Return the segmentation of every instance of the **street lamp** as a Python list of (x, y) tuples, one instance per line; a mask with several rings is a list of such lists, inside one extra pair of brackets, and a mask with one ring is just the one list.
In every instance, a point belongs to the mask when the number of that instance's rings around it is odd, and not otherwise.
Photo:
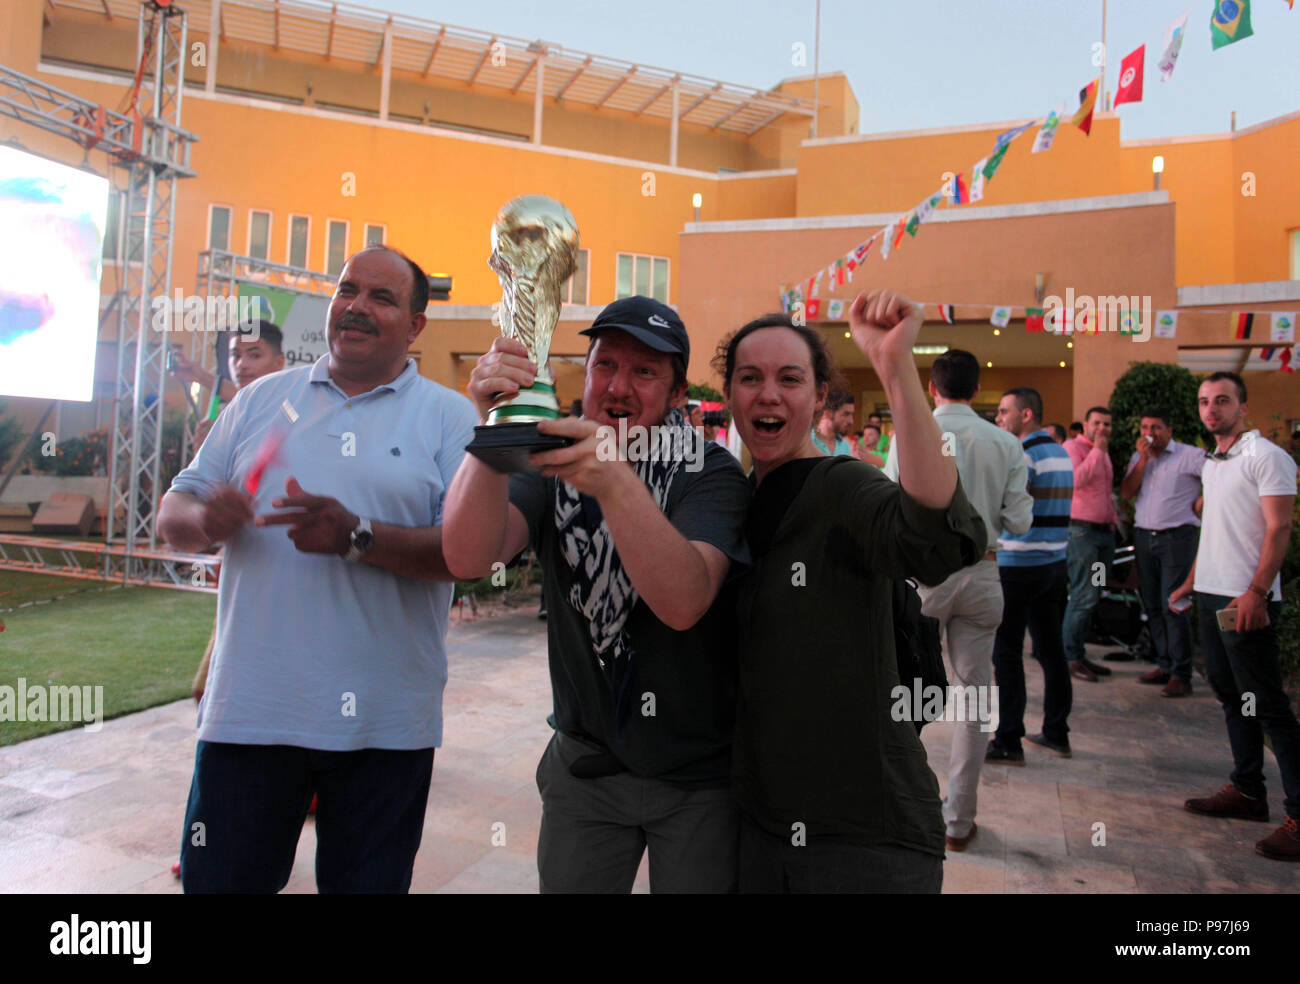
[(692, 203), (694, 210), (694, 221), (698, 222), (700, 219), (700, 211), (702, 204), (702, 194), (697, 192), (692, 195)]
[(1152, 159), (1152, 170), (1154, 177), (1154, 190), (1160, 190), (1161, 184), (1161, 175), (1164, 169), (1164, 159), (1162, 155), (1155, 155)]

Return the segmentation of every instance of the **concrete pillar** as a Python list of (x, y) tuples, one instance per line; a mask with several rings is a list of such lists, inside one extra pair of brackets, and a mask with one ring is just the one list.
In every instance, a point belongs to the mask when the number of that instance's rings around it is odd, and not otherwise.
[(671, 90), (672, 95), (671, 106), (670, 139), (670, 153), (669, 166), (677, 166), (678, 152), (679, 122), (679, 87), (674, 83)]
[(543, 107), (544, 87), (544, 58), (539, 55), (535, 66), (535, 92), (533, 112), (533, 120), (532, 143), (538, 145), (542, 143)]
[(388, 120), (391, 74), (392, 34), (392, 27), (389, 23), (385, 28), (381, 56), (381, 88), (379, 117), (382, 122)]
[(221, 0), (212, 0), (210, 11), (210, 22), (206, 56), (207, 60), (205, 86), (205, 93), (210, 96), (214, 94), (217, 74), (220, 31), (219, 27), (221, 12)]

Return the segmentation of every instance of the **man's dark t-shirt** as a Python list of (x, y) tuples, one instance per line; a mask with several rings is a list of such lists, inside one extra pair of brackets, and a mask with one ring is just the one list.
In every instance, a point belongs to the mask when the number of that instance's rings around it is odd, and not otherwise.
[[(555, 519), (556, 480), (535, 474), (515, 474), (510, 481), (510, 501), (527, 520), (531, 543), (539, 555), (548, 607), (548, 647), (556, 728), (608, 749), (631, 773), (692, 786), (724, 786), (728, 782), (735, 715), (737, 666), (734, 621), (730, 608), (715, 603), (693, 628), (682, 633), (665, 626), (639, 598), (624, 625), (630, 643), (631, 709), (616, 730), (611, 686), (592, 649), (587, 619), (569, 600), (574, 574), (561, 554)], [(734, 457), (717, 444), (706, 445), (702, 469), (696, 473), (681, 467), (670, 488), (665, 513), (675, 529), (689, 541), (708, 542), (732, 559), (733, 566), (749, 562), (742, 528), (751, 490)]]

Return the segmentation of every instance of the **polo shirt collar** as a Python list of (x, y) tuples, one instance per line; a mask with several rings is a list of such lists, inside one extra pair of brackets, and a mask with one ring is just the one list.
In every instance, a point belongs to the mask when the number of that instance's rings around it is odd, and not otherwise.
[[(376, 387), (371, 392), (386, 390), (393, 392), (399, 392), (411, 385), (418, 374), (415, 361), (408, 356), (404, 370), (391, 382)], [(309, 382), (314, 383), (322, 383), (335, 386), (329, 371), (329, 352), (319, 358), (313, 365), (309, 375)]]
[(939, 416), (956, 415), (975, 417), (980, 417), (968, 404), (962, 403), (950, 403), (936, 406), (933, 411), (933, 415), (937, 417)]

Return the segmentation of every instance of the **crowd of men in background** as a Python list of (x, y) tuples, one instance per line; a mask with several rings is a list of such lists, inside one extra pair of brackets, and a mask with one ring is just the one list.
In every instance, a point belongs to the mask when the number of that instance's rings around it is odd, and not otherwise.
[[(929, 384), (935, 415), (954, 454), (965, 493), (980, 512), (1000, 548), (936, 588), (922, 588), (923, 612), (939, 620), (955, 685), (965, 687), (997, 682), (999, 717), (994, 737), (981, 750), (977, 723), (959, 724), (951, 748), (945, 817), (949, 850), (962, 851), (975, 835), (975, 795), (981, 762), (1024, 767), (1024, 742), (1060, 757), (1072, 758), (1069, 730), (1073, 679), (1095, 684), (1112, 670), (1088, 659), (1084, 646), (1104, 589), (1112, 588), (1119, 519), (1110, 444), (1113, 416), (1108, 408), (1096, 405), (1069, 429), (1043, 423), (1042, 396), (1031, 387), (1016, 387), (1001, 395), (994, 427), (969, 406), (979, 392), (979, 362), (971, 353), (953, 349), (936, 359)], [(1156, 667), (1137, 678), (1171, 699), (1192, 694), (1193, 632), (1190, 609), (1195, 598), (1206, 677), (1225, 714), (1234, 764), (1229, 783), (1211, 797), (1187, 799), (1185, 809), (1200, 815), (1268, 820), (1263, 768), (1264, 735), (1269, 737), (1283, 777), (1286, 820), (1255, 851), (1274, 860), (1300, 861), (1300, 727), (1283, 687), (1278, 642), (1282, 562), (1289, 542), (1296, 491), (1296, 433), (1285, 450), (1247, 427), (1247, 387), (1235, 372), (1214, 372), (1200, 386), (1197, 411), (1215, 446), (1209, 451), (1173, 439), (1168, 408), (1146, 407), (1118, 492), (1136, 505), (1133, 531), (1138, 589)], [(1026, 629), (1045, 678), (1042, 731), (1027, 736), (1023, 650)], [(819, 432), (829, 435), (840, 419), (830, 399)], [(897, 461), (890, 457), (884, 471), (896, 479)]]

